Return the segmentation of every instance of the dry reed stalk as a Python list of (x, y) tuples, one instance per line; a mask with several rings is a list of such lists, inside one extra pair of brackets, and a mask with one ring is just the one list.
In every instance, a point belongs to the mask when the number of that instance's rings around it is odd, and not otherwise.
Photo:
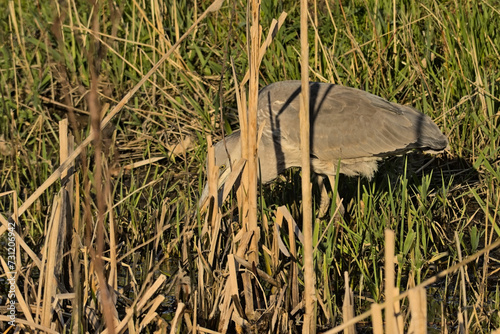
[(165, 156), (161, 157), (157, 157), (146, 159), (141, 161), (133, 162), (122, 167), (124, 171), (125, 170), (130, 170), (148, 165), (153, 164), (157, 162), (167, 158), (168, 157)]
[(409, 290), (409, 303), (411, 314), (411, 321), (408, 332), (410, 334), (427, 334), (427, 303), (426, 292), (425, 288), (421, 287), (419, 288), (413, 288)]
[(106, 195), (109, 188), (102, 184), (108, 180), (104, 167), (102, 133), (101, 123), (103, 110), (100, 102), (98, 93), (99, 77), (99, 68), (96, 67), (96, 60), (98, 53), (96, 50), (96, 36), (98, 35), (100, 26), (98, 11), (98, 2), (94, 0), (91, 4), (94, 15), (91, 16), (91, 29), (93, 33), (91, 39), (87, 56), (89, 57), (90, 89), (86, 97), (88, 107), (90, 114), (90, 121), (91, 131), (94, 135), (93, 146), (94, 144), (94, 168), (93, 172), (94, 176), (93, 184), (95, 191), (97, 211), (96, 228), (96, 246), (89, 249), (90, 253), (90, 258), (94, 265), (94, 273), (96, 274), (98, 282), (98, 291), (100, 295), (101, 312), (102, 312), (105, 324), (111, 334), (115, 334), (115, 320), (117, 320), (117, 313), (111, 292), (107, 283), (104, 262), (102, 258), (105, 250), (104, 231), (106, 204)]
[(214, 334), (221, 334), (220, 332), (212, 330), (199, 326), (197, 327), (197, 331), (201, 333)]
[[(488, 276), (488, 270), (490, 267), (489, 262), (489, 253), (486, 253), (484, 259), (483, 271), (482, 275), (481, 284), (480, 283), (481, 290), (480, 295), (481, 305), (483, 305), (485, 301), (485, 297), (487, 294), (486, 289), (487, 291), (487, 285), (486, 281)], [(484, 231), (485, 239), (485, 247), (491, 244), (495, 229), (491, 227), (491, 234), (488, 233), (490, 222), (488, 218), (488, 214), (484, 215), (485, 221), (485, 233)], [(500, 196), (497, 196), (497, 199), (492, 222), (496, 222), (500, 206)], [(486, 203), (490, 203), (490, 191), (488, 188), (486, 199)]]
[(396, 55), (398, 54), (397, 49), (397, 19), (396, 21), (397, 7), (396, 0), (393, 0), (392, 4), (393, 14), (393, 54)]
[(180, 302), (179, 302), (177, 306), (177, 309), (174, 318), (171, 323), (171, 329), (170, 334), (176, 334), (178, 331), (179, 333), (179, 328), (178, 328), (180, 320), (186, 306), (184, 303)]
[(281, 249), (285, 249), (284, 250), (283, 254), (289, 259), (290, 255), (286, 247), (279, 234), (280, 233), (278, 225), (277, 225), (275, 221), (273, 225), (272, 238), (272, 244), (270, 252), (271, 262), (271, 271), (272, 273), (276, 273), (280, 262), (279, 256)]
[(230, 323), (232, 316), (234, 308), (234, 304), (232, 303), (230, 287), (229, 289), (228, 284), (224, 284), (223, 289), (221, 294), (222, 296), (222, 301), (219, 303), (218, 308), (220, 313), (219, 317), (218, 326), (218, 330), (222, 332), (222, 333), (226, 333)]
[[(353, 292), (349, 285), (349, 277), (348, 272), (344, 272), (344, 279), (345, 289), (344, 300), (343, 304), (342, 309), (343, 322), (347, 322), (354, 317), (355, 312), (354, 311), (354, 297)], [(356, 334), (356, 329), (354, 325), (350, 325), (344, 332), (344, 334)]]
[[(233, 238), (232, 242), (236, 245), (239, 240), (239, 244), (236, 248), (236, 254), (231, 254), (231, 262), (236, 257), (243, 258), (249, 249), (249, 246), (252, 240), (258, 240), (254, 237), (256, 230), (249, 230), (249, 216), (248, 212), (249, 208), (248, 191), (248, 176), (249, 178), (248, 168), (244, 168), (246, 164), (249, 154), (248, 145), (248, 117), (246, 100), (245, 87), (243, 83), (238, 86), (237, 78), (233, 59), (231, 57), (231, 63), (235, 87), (237, 105), (241, 137), (240, 143), (241, 147), (242, 157), (232, 168), (235, 176), (241, 174), (241, 182), (236, 192), (241, 228), (237, 236)], [(241, 316), (245, 315), (248, 319), (254, 319), (255, 315), (255, 310), (253, 301), (254, 297), (254, 293), (252, 287), (252, 278), (249, 272), (245, 272), (240, 275), (243, 282), (243, 294), (245, 302), (245, 310), (243, 311), (239, 299), (234, 300), (234, 303)], [(240, 332), (244, 323), (241, 317), (232, 316), (238, 331)], [(236, 180), (236, 178), (230, 180), (231, 176), (226, 180), (232, 182), (226, 186), (224, 190), (228, 192)], [(227, 195), (223, 194), (224, 199)]]
[(243, 291), (245, 298), (245, 312), (248, 318), (250, 319), (254, 319), (255, 308), (254, 307), (253, 296), (252, 277), (250, 273), (249, 272), (245, 272), (241, 274), (242, 277)]
[[(206, 289), (205, 278), (205, 270), (204, 272), (205, 265), (204, 258), (201, 252), (201, 244), (199, 240), (196, 248), (198, 256), (197, 266), (198, 270), (198, 274), (197, 287), (196, 295), (200, 297), (199, 307), (202, 314), (205, 319), (207, 318), (208, 306), (204, 297)], [(208, 263), (206, 265), (208, 268)]]
[(241, 317), (244, 317), (244, 313), (241, 304), (239, 296), (238, 285), (237, 273), (239, 269), (237, 263), (234, 258), (234, 254), (230, 254), (228, 257), (228, 267), (229, 275), (226, 287), (227, 287), (231, 299)]
[[(116, 240), (117, 238), (115, 228), (114, 214), (113, 210), (108, 210), (110, 211), (108, 216), (109, 218), (109, 263), (108, 284), (111, 288), (110, 293), (114, 296), (114, 291), (118, 291), (118, 272), (117, 253), (116, 248), (117, 250)], [(108, 176), (107, 180), (106, 189), (107, 198), (106, 196), (107, 203), (106, 207), (111, 208), (113, 205), (113, 195), (109, 188), (109, 182), (110, 178)], [(116, 296), (113, 297), (116, 299)]]
[(210, 234), (210, 248), (208, 257), (208, 261), (211, 266), (213, 266), (216, 253), (217, 249), (218, 250), (217, 246), (220, 239), (221, 219), (221, 215), (218, 207), (214, 207), (214, 210), (212, 215), (213, 219), (213, 225), (209, 234)]
[(192, 333), (195, 334), (197, 333), (197, 329), (198, 325), (197, 323), (198, 313), (198, 291), (194, 291), (194, 295), (193, 308), (194, 308), (193, 313), (193, 324)]
[[(287, 12), (282, 12), (278, 20), (274, 19), (272, 20), (268, 34), (264, 43), (260, 46), (258, 63), (260, 64), (264, 56), (266, 51), (269, 46), (284, 22), (287, 16)], [(246, 73), (240, 85), (242, 87), (249, 80), (250, 76), (250, 68)], [(233, 76), (236, 77), (234, 70), (234, 64), (233, 67)], [(240, 124), (242, 124), (241, 119), (240, 120)]]
[(271, 326), (269, 332), (272, 333), (276, 332), (275, 327), (278, 321), (282, 311), (282, 306), (284, 301), (284, 297), (287, 290), (287, 286), (286, 285), (281, 288), (279, 296), (275, 306), (275, 311), (272, 318), (271, 322)]
[(301, 84), (300, 103), (300, 141), (301, 157), (302, 179), (302, 198), (303, 220), (304, 246), (304, 281), (305, 289), (304, 293), (305, 309), (303, 333), (316, 333), (316, 319), (315, 312), (316, 306), (315, 299), (315, 278), (313, 252), (312, 211), (312, 195), (310, 179), (310, 131), (309, 108), (309, 56), (308, 33), (308, 0), (300, 0), (300, 31), (301, 53)]
[[(74, 198), (79, 199), (79, 184), (77, 183), (75, 188), (75, 175), (68, 176), (68, 168), (74, 168), (74, 163), (71, 163), (61, 174), (62, 179), (68, 178), (63, 186), (68, 202), (70, 213), (73, 213), (73, 222), (68, 221), (66, 229), (72, 231), (71, 250), (71, 261), (73, 264), (72, 286), (74, 290), (74, 297), (72, 302), (73, 314), (72, 312), (73, 329), (73, 333), (78, 333), (81, 326), (82, 313), (81, 294), (80, 285), (81, 287), (81, 279), (79, 258), (81, 241), (80, 238), (80, 216), (79, 218), (80, 209), (79, 205), (74, 206)], [(74, 137), (70, 133), (68, 119), (63, 119), (59, 124), (59, 133), (60, 161), (65, 161), (72, 152), (74, 147)]]
[[(467, 303), (466, 286), (465, 271), (464, 266), (460, 266), (460, 278), (461, 276), (460, 285), (460, 297), (462, 306), (458, 311), (459, 333), (463, 333), (467, 334), (469, 333), (468, 320)], [(458, 232), (455, 231), (454, 235), (459, 259), (459, 262), (462, 262), (462, 255), (459, 236), (458, 237)]]
[[(314, 69), (318, 71), (319, 59), (318, 44), (320, 39), (318, 34), (314, 34)], [(314, 0), (314, 15), (313, 26), (316, 27), (318, 26), (318, 17), (317, 0)], [(310, 13), (308, 13), (309, 18), (310, 17)]]
[(61, 265), (56, 259), (61, 259), (60, 254), (62, 247), (59, 231), (64, 215), (62, 212), (64, 209), (61, 191), (54, 197), (51, 217), (47, 231), (46, 242), (44, 246), (43, 258), (46, 264), (40, 275), (43, 279), (43, 284), (39, 284), (39, 297), (42, 293), (41, 288), (43, 287), (43, 298), (40, 300), (38, 305), (41, 305), (40, 324), (46, 327), (51, 327), (53, 318), (52, 305), (56, 292), (58, 272), (57, 267)]
[(382, 309), (381, 305), (377, 303), (373, 303), (372, 305), (371, 303), (371, 313), (373, 330), (373, 334), (382, 334), (384, 333), (383, 322), (382, 313)]
[[(156, 311), (161, 304), (165, 299), (164, 295), (160, 294), (155, 298), (151, 304), (151, 306), (139, 325), (138, 332), (143, 332), (143, 331), (148, 324), (158, 317), (158, 313)], [(160, 319), (162, 319), (161, 316)]]
[(261, 29), (259, 22), (260, 12), (260, 0), (251, 0), (251, 7), (250, 47), (249, 60), (250, 58), (250, 69), (248, 111), (248, 138), (241, 137), (241, 141), (247, 141), (248, 145), (247, 159), (248, 163), (247, 195), (248, 205), (248, 225), (247, 230), (253, 232), (253, 237), (248, 252), (249, 263), (259, 264), (259, 245), (260, 233), (257, 222), (257, 176), (258, 170), (257, 165), (258, 161), (257, 156), (257, 114), (258, 102), (259, 80), (259, 56)]
[[(59, 147), (60, 161), (65, 161), (73, 149), (73, 136), (69, 132), (69, 128), (68, 119), (64, 119), (59, 122)], [(73, 193), (74, 182), (74, 178), (72, 175), (65, 183), (64, 187), (66, 188), (69, 194)], [(67, 169), (61, 172), (61, 179), (67, 177), (68, 169), (74, 166), (74, 164), (70, 164)], [(71, 207), (73, 207), (73, 198), (70, 198)]]
[(388, 305), (385, 312), (386, 318), (386, 333), (399, 333), (398, 326), (396, 318), (396, 311), (394, 306), (396, 302), (397, 298), (398, 292), (395, 286), (394, 255), (395, 247), (394, 232), (386, 228), (385, 233), (385, 280), (384, 282), (385, 288), (386, 301)]
[[(241, 160), (246, 162), (246, 158), (248, 157), (248, 142), (244, 138), (248, 138), (248, 132), (247, 128), (248, 124), (247, 117), (246, 99), (245, 88), (243, 84), (238, 85), (236, 71), (233, 58), (231, 56), (231, 65), (235, 89), (237, 106), (241, 137), (240, 143), (241, 147)], [(248, 168), (243, 168), (240, 186), (237, 188), (237, 201), (241, 226), (243, 232), (248, 232), (248, 208), (246, 199), (248, 174)], [(246, 251), (246, 246), (242, 249), (241, 244), (237, 251), (244, 253), (239, 256), (243, 256)]]

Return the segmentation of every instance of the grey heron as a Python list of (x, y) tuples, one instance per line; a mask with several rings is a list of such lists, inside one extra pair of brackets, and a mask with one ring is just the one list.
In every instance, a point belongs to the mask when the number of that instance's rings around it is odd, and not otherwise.
[[(448, 140), (431, 118), (411, 107), (393, 103), (365, 91), (334, 84), (310, 82), (310, 155), (311, 169), (314, 173), (328, 176), (331, 183), (338, 172), (352, 177), (360, 175), (371, 179), (378, 168), (378, 162), (385, 157), (402, 154), (413, 149), (434, 152), (443, 151), (448, 145)], [(260, 181), (267, 184), (288, 168), (301, 165), (299, 118), (301, 81), (283, 81), (268, 85), (259, 92), (257, 120), (259, 124), (264, 124), (261, 140), (258, 145), (258, 155), (260, 166)], [(236, 131), (215, 145), (215, 165), (221, 166), (219, 186), (223, 185), (233, 164), (241, 158), (240, 132)], [(203, 203), (208, 193), (207, 185), (199, 203)]]

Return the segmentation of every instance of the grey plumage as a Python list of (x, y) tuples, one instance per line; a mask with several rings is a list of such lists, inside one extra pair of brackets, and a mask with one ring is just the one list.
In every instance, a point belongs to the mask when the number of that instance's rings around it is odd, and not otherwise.
[[(360, 175), (371, 178), (377, 169), (377, 161), (388, 156), (401, 154), (412, 149), (443, 151), (448, 145), (448, 140), (429, 117), (411, 107), (397, 104), (360, 90), (326, 83), (310, 83), (311, 167), (315, 173), (330, 176), (335, 175), (340, 160), (340, 172), (349, 176)], [(258, 114), (258, 124), (264, 124), (263, 132), (258, 151), (262, 182), (266, 183), (276, 178), (278, 174), (291, 166), (301, 166), (299, 123), (299, 110), (301, 81), (281, 81), (268, 86), (259, 91)], [(216, 144), (215, 149), (216, 165), (229, 169), (228, 151), (233, 163), (241, 157), (240, 144), (240, 132), (236, 131), (225, 139), (227, 153), (223, 140)]]

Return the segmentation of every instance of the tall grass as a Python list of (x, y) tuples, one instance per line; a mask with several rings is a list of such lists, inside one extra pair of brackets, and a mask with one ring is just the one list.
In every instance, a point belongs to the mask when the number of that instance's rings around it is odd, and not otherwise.
[[(54, 332), (123, 332), (212, 331), (294, 332), (302, 329), (304, 280), (300, 172), (290, 169), (270, 185), (259, 185), (258, 220), (260, 229), (259, 266), (255, 268), (240, 251), (251, 239), (241, 228), (236, 195), (230, 193), (216, 217), (217, 230), (207, 223), (207, 215), (196, 206), (205, 181), (206, 137), (209, 133), (216, 140), (238, 128), (235, 80), (241, 83), (249, 67), (247, 2), (228, 2), (194, 26), (210, 2), (142, 1), (91, 2), (71, 0), (64, 2), (7, 1), (1, 14), (0, 105), (0, 206), (1, 258), (7, 262), (8, 217), (16, 221), (16, 287), (18, 328)], [(426, 284), (427, 331), (443, 333), (452, 331), (489, 332), (500, 328), (500, 297), (498, 281), (498, 248), (492, 248), (499, 235), (500, 181), (499, 150), (500, 14), (496, 0), (399, 2), (353, 0), (346, 2), (309, 2), (309, 80), (330, 82), (363, 89), (398, 103), (412, 105), (432, 117), (449, 139), (450, 151), (434, 158), (416, 153), (388, 159), (373, 180), (340, 178), (337, 186), (347, 212), (341, 221), (334, 221), (335, 200), (326, 218), (317, 218), (313, 226), (314, 268), (316, 274), (317, 326), (319, 332), (347, 322), (344, 299), (351, 295), (354, 318), (379, 307), (389, 297), (384, 278), (389, 267), (384, 258), (386, 228), (394, 230), (395, 288), (402, 293), (422, 283)], [(260, 87), (284, 79), (300, 79), (299, 6), (296, 2), (262, 1), (260, 15), (263, 39), (284, 10), (288, 15), (265, 52), (259, 71)], [(9, 271), (2, 260), (0, 329), (8, 332), (7, 299)], [(90, 141), (90, 113), (98, 120), (112, 114), (118, 104), (122, 108), (101, 131), (101, 144)], [(55, 176), (50, 177), (65, 160), (59, 152), (69, 146), (69, 153), (87, 140), (90, 145)], [(399, 302), (406, 332), (416, 312), (406, 297)], [(357, 332), (371, 332), (387, 319), (357, 322)], [(177, 49), (172, 47), (191, 26), (193, 30)], [(124, 105), (119, 103), (135, 86), (138, 90)], [(137, 85), (158, 62), (159, 67), (143, 84)], [(69, 120), (69, 130), (60, 132), (60, 120)], [(479, 253), (459, 271), (457, 263)], [(319, 188), (313, 187), (313, 202), (319, 202)], [(104, 322), (105, 310), (117, 327)], [(74, 136), (75, 145), (68, 144), (67, 131)], [(159, 62), (171, 49), (172, 55)], [(40, 188), (49, 179), (50, 187)]]

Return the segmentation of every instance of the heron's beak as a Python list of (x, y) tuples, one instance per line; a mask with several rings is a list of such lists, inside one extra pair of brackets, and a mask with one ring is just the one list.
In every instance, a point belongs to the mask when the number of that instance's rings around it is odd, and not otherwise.
[(207, 200), (212, 196), (217, 196), (219, 206), (228, 195), (231, 189), (241, 174), (245, 165), (246, 161), (245, 159), (240, 159), (232, 165), (232, 168), (228, 168), (223, 171), (219, 176), (217, 184), (217, 189), (210, 193), (209, 186), (209, 181), (203, 191), (198, 204), (200, 211), (204, 210), (208, 202)]
[[(218, 176), (217, 189), (214, 191), (217, 193), (219, 189), (223, 188), (223, 187), (231, 172), (231, 168), (227, 168)], [(198, 203), (198, 208), (199, 206), (200, 210), (204, 208), (209, 197), (209, 182), (207, 181)], [(213, 194), (214, 196), (217, 194)]]

